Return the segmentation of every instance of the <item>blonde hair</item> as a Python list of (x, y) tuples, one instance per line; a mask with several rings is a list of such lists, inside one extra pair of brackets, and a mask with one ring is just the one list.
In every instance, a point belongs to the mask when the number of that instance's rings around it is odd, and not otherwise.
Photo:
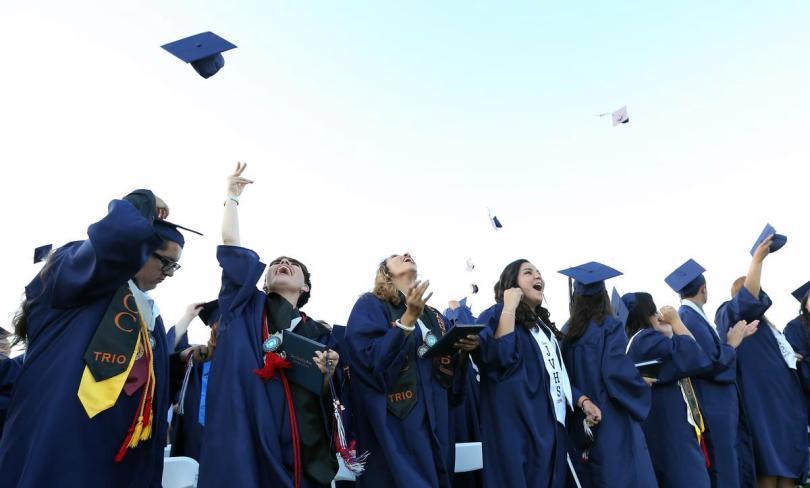
[(400, 304), (401, 300), (397, 289), (393, 282), (391, 274), (387, 266), (387, 257), (379, 265), (375, 277), (373, 292), (372, 293), (381, 300), (390, 302), (396, 306)]
[(733, 282), (731, 290), (731, 295), (733, 299), (736, 295), (737, 295), (744, 285), (745, 279), (746, 281), (746, 276), (742, 276), (738, 278)]

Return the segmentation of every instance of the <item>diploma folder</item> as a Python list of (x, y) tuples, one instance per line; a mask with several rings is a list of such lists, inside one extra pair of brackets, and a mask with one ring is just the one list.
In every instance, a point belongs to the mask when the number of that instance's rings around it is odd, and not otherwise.
[(451, 355), (457, 350), (452, 346), (461, 339), (469, 335), (477, 335), (487, 326), (482, 324), (458, 324), (453, 327), (431, 348), (423, 356), (429, 358), (439, 356)]
[(282, 344), (279, 351), (284, 353), (287, 361), (291, 363), (292, 367), (284, 371), (289, 381), (319, 396), (323, 390), (324, 375), (313, 360), (316, 351), (325, 352), (328, 348), (324, 345), (300, 335), (284, 330)]
[(657, 379), (660, 373), (661, 368), (663, 364), (663, 360), (658, 359), (651, 360), (635, 363), (635, 365), (642, 377)]

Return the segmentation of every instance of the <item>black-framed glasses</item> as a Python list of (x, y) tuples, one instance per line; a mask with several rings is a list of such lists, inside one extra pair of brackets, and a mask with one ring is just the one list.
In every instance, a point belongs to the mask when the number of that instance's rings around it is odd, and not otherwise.
[(165, 273), (169, 273), (174, 272), (180, 269), (182, 267), (179, 263), (157, 253), (153, 253), (152, 256), (158, 259), (162, 263), (161, 271)]

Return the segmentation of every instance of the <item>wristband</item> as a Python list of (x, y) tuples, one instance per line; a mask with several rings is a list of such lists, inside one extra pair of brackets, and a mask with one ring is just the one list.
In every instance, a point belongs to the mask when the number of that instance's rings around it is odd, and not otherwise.
[(413, 332), (415, 329), (416, 325), (413, 325), (409, 327), (401, 323), (400, 320), (396, 320), (394, 323), (395, 326), (407, 332)]

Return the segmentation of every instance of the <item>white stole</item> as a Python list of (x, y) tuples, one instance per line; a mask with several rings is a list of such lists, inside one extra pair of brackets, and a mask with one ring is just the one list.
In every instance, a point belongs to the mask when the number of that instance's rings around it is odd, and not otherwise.
[(781, 354), (788, 367), (791, 369), (796, 370), (796, 357), (795, 352), (785, 337), (783, 333), (778, 330), (770, 321), (763, 317), (763, 321), (767, 323), (773, 335), (776, 340)]
[(547, 327), (543, 323), (542, 327), (548, 332), (548, 336), (537, 327), (531, 329), (530, 331), (539, 346), (548, 376), (549, 376), (550, 392), (554, 405), (556, 420), (565, 426), (566, 414), (566, 403), (573, 411), (572, 394), (569, 378), (564, 364), (562, 361), (562, 356), (558, 341)]
[(701, 307), (700, 307), (689, 299), (682, 299), (681, 304), (690, 308), (700, 315), (706, 322), (709, 326), (709, 327), (717, 338), (720, 339), (720, 337), (716, 329), (716, 326), (713, 321), (710, 321)]

